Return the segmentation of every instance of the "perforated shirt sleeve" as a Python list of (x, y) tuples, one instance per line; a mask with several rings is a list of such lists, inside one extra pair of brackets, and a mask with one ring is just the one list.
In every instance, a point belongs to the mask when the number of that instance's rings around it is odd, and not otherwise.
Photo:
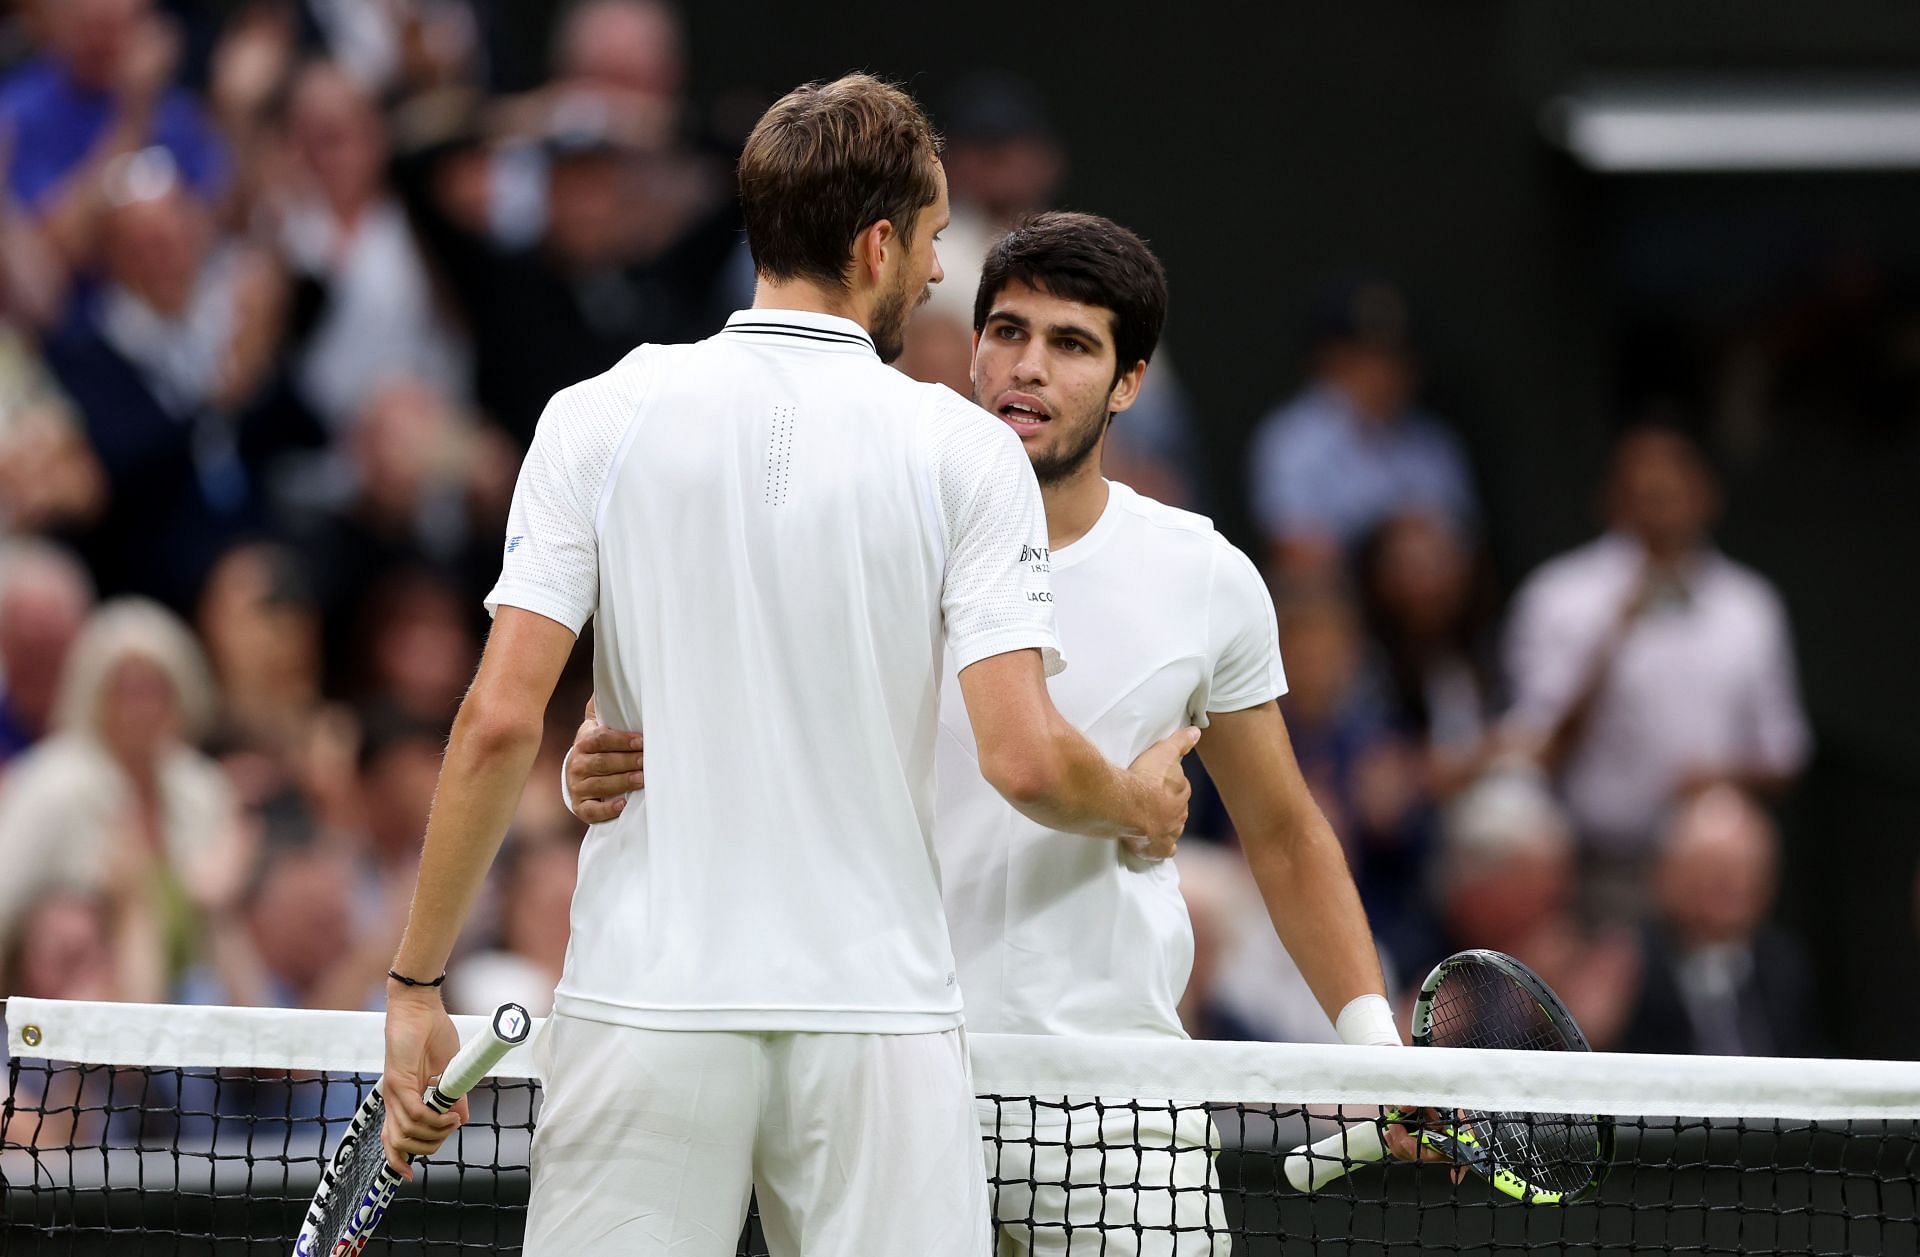
[(1288, 689), (1281, 658), (1273, 600), (1264, 580), (1248, 557), (1216, 533), (1214, 538), (1216, 549), (1209, 599), (1209, 647), (1211, 674), (1206, 707), (1207, 712), (1232, 712), (1256, 706), (1284, 695)]
[(508, 519), (501, 574), (485, 603), (491, 615), (501, 606), (513, 606), (549, 617), (578, 633), (597, 608), (599, 588), (597, 521), (598, 504), (617, 448), (631, 412), (627, 400), (601, 377), (556, 393), (544, 411), (519, 474)]
[(946, 550), (942, 606), (948, 646), (956, 670), (985, 658), (1020, 649), (1041, 649), (1048, 676), (1064, 669), (1054, 621), (1050, 555), (1044, 506), (1032, 467), (1017, 437), (999, 421), (956, 396), (934, 402), (932, 421), (932, 470)]

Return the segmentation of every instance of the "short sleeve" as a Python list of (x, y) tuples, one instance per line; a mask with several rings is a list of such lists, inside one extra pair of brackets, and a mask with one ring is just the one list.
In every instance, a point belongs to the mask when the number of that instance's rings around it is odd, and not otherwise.
[(1777, 596), (1769, 592), (1762, 605), (1759, 663), (1750, 694), (1746, 725), (1752, 753), (1764, 771), (1792, 776), (1803, 769), (1811, 750), (1811, 736), (1800, 696), (1789, 623)]
[(932, 472), (946, 548), (942, 608), (948, 648), (956, 671), (993, 655), (1024, 649), (1041, 649), (1049, 676), (1063, 670), (1054, 619), (1050, 555), (1044, 507), (1035, 475), (1019, 440), (996, 419), (954, 395), (933, 403)]
[(1257, 706), (1286, 694), (1287, 686), (1279, 645), (1273, 598), (1251, 559), (1215, 533), (1219, 553), (1212, 567), (1208, 622), (1210, 675), (1206, 712), (1232, 712)]
[(632, 401), (600, 378), (563, 390), (550, 401), (539, 422), (519, 474), (508, 519), (501, 574), (485, 603), (491, 615), (501, 606), (513, 606), (551, 618), (578, 633), (597, 609), (599, 584), (597, 518), (599, 503), (617, 448), (634, 411)]

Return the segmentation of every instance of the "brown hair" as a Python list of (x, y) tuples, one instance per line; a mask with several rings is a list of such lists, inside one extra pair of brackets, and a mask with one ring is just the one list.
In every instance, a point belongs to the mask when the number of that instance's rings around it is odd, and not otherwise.
[(846, 287), (849, 251), (855, 238), (875, 223), (886, 219), (903, 238), (911, 238), (920, 211), (937, 199), (936, 163), (942, 145), (923, 110), (903, 89), (867, 74), (851, 74), (834, 81), (809, 83), (785, 95), (762, 116), (747, 141), (738, 164), (738, 181), (749, 246), (757, 272), (775, 280), (807, 279), (836, 288)]
[(1086, 213), (1045, 212), (1026, 219), (991, 247), (984, 261), (974, 309), (974, 331), (981, 332), (997, 298), (1009, 284), (1017, 282), (1059, 298), (1105, 308), (1112, 312), (1116, 379), (1153, 355), (1166, 317), (1168, 294), (1164, 269), (1144, 239), (1107, 218)]

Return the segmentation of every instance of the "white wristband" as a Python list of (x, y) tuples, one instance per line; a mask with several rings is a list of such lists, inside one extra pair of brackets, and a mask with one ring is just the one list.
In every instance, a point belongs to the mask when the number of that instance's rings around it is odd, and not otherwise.
[(570, 761), (573, 747), (569, 746), (563, 757), (560, 772), (560, 789), (563, 803), (569, 813), (574, 815), (576, 820), (579, 819), (575, 812), (573, 800), (567, 783), (567, 767)]
[(1391, 1008), (1384, 995), (1367, 994), (1355, 998), (1342, 1009), (1335, 1022), (1335, 1029), (1344, 1043), (1355, 1045), (1401, 1046), (1403, 1042), (1397, 1029)]

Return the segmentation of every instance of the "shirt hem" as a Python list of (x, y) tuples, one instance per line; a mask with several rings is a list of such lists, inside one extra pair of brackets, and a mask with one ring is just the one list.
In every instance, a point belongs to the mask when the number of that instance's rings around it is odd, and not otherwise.
[(752, 1007), (668, 1008), (623, 1004), (575, 995), (555, 994), (554, 1013), (581, 1019), (646, 1030), (914, 1034), (942, 1033), (961, 1027), (965, 1021), (961, 1009), (937, 1011), (913, 1010)]

